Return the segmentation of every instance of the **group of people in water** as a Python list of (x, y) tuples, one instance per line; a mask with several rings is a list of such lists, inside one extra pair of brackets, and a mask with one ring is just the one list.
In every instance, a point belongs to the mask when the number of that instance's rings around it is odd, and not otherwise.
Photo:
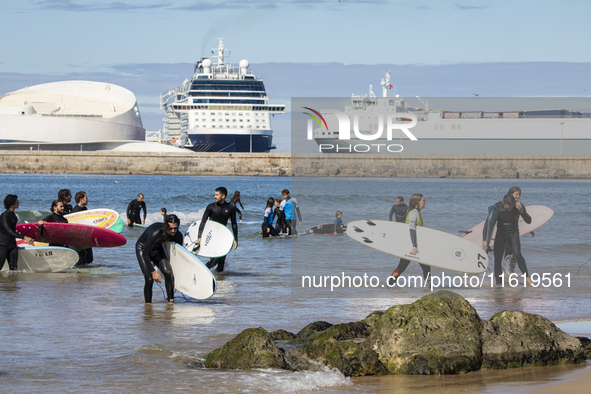
[(262, 226), (262, 235), (264, 239), (270, 236), (279, 236), (281, 233), (289, 235), (297, 235), (296, 224), (293, 222), (295, 218), (301, 227), (303, 225), (302, 218), (298, 203), (296, 199), (291, 197), (288, 189), (284, 189), (282, 192), (283, 199), (277, 198), (269, 197), (265, 208)]
[[(532, 284), (524, 257), (521, 252), (520, 236), (518, 223), (521, 217), (529, 225), (532, 220), (524, 205), (519, 202), (521, 195), (521, 189), (516, 186), (512, 186), (500, 202), (496, 203), (492, 209), (496, 210), (496, 223), (497, 229), (494, 238), (494, 272), (496, 284), (500, 284), (503, 273), (502, 265), (504, 257), (512, 255), (516, 258), (518, 267), (525, 276), (528, 284)], [(401, 222), (409, 224), (410, 237), (412, 244), (411, 256), (419, 253), (416, 231), (417, 226), (423, 226), (423, 219), (420, 211), (425, 208), (426, 201), (423, 194), (412, 194), (407, 207), (402, 196), (397, 197), (396, 203), (392, 208), (389, 215), (390, 222), (394, 216), (396, 222)], [(407, 259), (401, 258), (398, 266), (391, 275), (395, 280), (405, 271), (410, 263)], [(429, 265), (419, 263), (423, 273), (423, 277), (425, 281), (429, 280), (431, 269)], [(486, 232), (489, 218), (484, 224), (483, 241), (483, 248), (487, 253), (490, 249), (486, 239)]]
[[(18, 258), (17, 239), (24, 239), (25, 242), (32, 245), (35, 242), (30, 237), (21, 235), (16, 229), (16, 225), (18, 221), (15, 211), (20, 205), (17, 195), (9, 194), (4, 198), (4, 207), (7, 210), (0, 215), (0, 270), (8, 260), (9, 270), (17, 270)], [(57, 199), (53, 200), (50, 209), (50, 214), (38, 222), (41, 227), (45, 222), (58, 223), (68, 223), (67, 218), (63, 216), (81, 211), (87, 210), (88, 198), (85, 191), (80, 191), (75, 194), (75, 206), (70, 205), (72, 195), (69, 189), (61, 189), (58, 193)], [(92, 248), (76, 248), (79, 258), (75, 266), (76, 267), (89, 264), (94, 260)], [(50, 246), (65, 246), (61, 245), (50, 244)]]

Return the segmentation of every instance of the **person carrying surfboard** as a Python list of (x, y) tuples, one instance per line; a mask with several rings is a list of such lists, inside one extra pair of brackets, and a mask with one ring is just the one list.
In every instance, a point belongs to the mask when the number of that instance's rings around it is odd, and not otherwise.
[[(201, 244), (201, 239), (207, 220), (212, 220), (226, 226), (229, 219), (231, 220), (232, 230), (234, 237), (234, 246), (233, 250), (237, 249), (238, 243), (237, 239), (238, 235), (238, 228), (236, 220), (236, 208), (225, 200), (227, 193), (227, 189), (224, 187), (219, 187), (215, 189), (214, 197), (215, 202), (208, 205), (205, 210), (199, 229), (198, 236), (197, 245)], [(216, 272), (223, 272), (226, 256), (210, 259), (206, 264), (206, 266), (211, 269), (217, 265)]]
[(167, 300), (170, 304), (174, 302), (174, 274), (171, 267), (169, 259), (167, 257), (163, 246), (165, 242), (174, 242), (180, 245), (183, 243), (183, 237), (179, 230), (180, 224), (180, 220), (175, 214), (167, 215), (166, 222), (162, 223), (155, 223), (146, 228), (146, 229), (138, 239), (135, 246), (136, 256), (145, 279), (144, 292), (145, 304), (152, 304), (152, 290), (154, 281), (161, 283), (162, 276), (155, 270), (156, 265), (164, 277), (167, 296)]
[(78, 191), (75, 196), (75, 200), (76, 204), (72, 210), (72, 214), (73, 213), (84, 211), (88, 209), (87, 206), (89, 200), (88, 199), (86, 192), (82, 191)]
[[(132, 200), (129, 204), (126, 211), (128, 226), (131, 227), (135, 224), (145, 224), (145, 220), (147, 215), (146, 205), (144, 201), (144, 195), (141, 193), (139, 193), (136, 199)], [(143, 220), (140, 219), (140, 212), (142, 209), (144, 214), (143, 216)]]
[[(494, 239), (494, 272), (496, 279), (496, 284), (502, 284), (502, 264), (507, 244), (511, 247), (512, 253), (516, 256), (519, 269), (526, 275), (526, 279), (529, 285), (533, 283), (530, 278), (525, 260), (521, 253), (520, 237), (518, 225), (520, 216), (528, 225), (532, 220), (521, 203), (518, 209), (514, 195), (506, 194), (501, 202), (496, 203), (493, 207), (489, 207), (489, 215), (483, 229), (483, 247), (486, 251), (489, 246), (487, 242), (488, 236), (488, 229), (493, 227), (489, 227), (489, 220), (494, 220), (497, 225), (497, 230)], [(496, 220), (494, 218), (496, 213)]]
[(13, 271), (17, 270), (18, 258), (18, 251), (16, 242), (16, 238), (23, 238), (27, 243), (32, 244), (34, 240), (28, 236), (24, 236), (17, 231), (16, 230), (16, 225), (18, 221), (18, 218), (15, 211), (19, 206), (18, 196), (10, 194), (5, 197), (4, 202), (5, 211), (0, 216), (0, 270), (2, 269), (6, 261), (8, 260), (9, 270)]
[[(412, 195), (409, 201), (409, 212), (408, 212), (405, 220), (409, 227), (411, 241), (413, 246), (410, 254), (417, 255), (419, 252), (416, 231), (417, 226), (423, 226), (423, 220), (420, 213), (422, 209), (424, 209), (426, 202), (424, 196), (421, 194), (417, 193)], [(395, 280), (406, 270), (411, 260), (401, 259), (398, 266), (392, 274)], [(431, 266), (427, 265), (419, 263), (419, 264), (423, 271), (423, 278), (426, 282), (430, 276)]]
[(334, 231), (333, 235), (335, 235), (339, 232), (343, 232), (343, 223), (342, 219), (343, 215), (341, 211), (336, 211), (335, 217), (336, 216), (334, 227)]

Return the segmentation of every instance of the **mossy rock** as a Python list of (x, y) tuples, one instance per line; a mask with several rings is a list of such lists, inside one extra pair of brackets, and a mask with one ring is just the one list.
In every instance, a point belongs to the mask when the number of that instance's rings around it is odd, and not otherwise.
[(237, 369), (266, 368), (272, 368), (291, 369), (283, 356), (283, 352), (274, 343), (272, 338), (267, 331), (262, 328), (250, 328), (245, 330), (236, 337), (228, 342), (221, 348), (213, 351), (207, 356), (204, 364), (208, 368)]
[(448, 291), (441, 291), (427, 297), (422, 298), (411, 304), (395, 306), (383, 313), (376, 321), (372, 331), (364, 345), (378, 354), (380, 360), (391, 373), (418, 374), (449, 374), (479, 370), (482, 362), (481, 340), (480, 335), (482, 322), (474, 308), (463, 297)]
[(296, 335), (292, 333), (282, 329), (281, 329), (274, 331), (269, 334), (270, 336), (273, 340), (292, 340), (296, 338)]
[(382, 316), (384, 312), (382, 311), (374, 311), (365, 318), (365, 319), (361, 321), (366, 324), (368, 331), (372, 331), (376, 321)]
[(318, 321), (309, 324), (297, 333), (297, 337), (304, 339), (315, 333), (323, 331), (332, 326), (332, 324), (324, 321)]
[(494, 315), (483, 327), (482, 335), (483, 349), (483, 359), (482, 368), (497, 369), (530, 366), (541, 366), (583, 362), (586, 358), (583, 347), (580, 340), (565, 333), (558, 328), (549, 320), (541, 316), (523, 312), (503, 311)]

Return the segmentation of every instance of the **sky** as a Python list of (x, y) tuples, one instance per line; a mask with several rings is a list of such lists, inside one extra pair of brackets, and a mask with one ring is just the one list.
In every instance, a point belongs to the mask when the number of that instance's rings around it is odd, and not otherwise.
[[(483, 0), (415, 0), (411, 1), (379, 0), (358, 1), (338, 0), (143, 1), (128, 0), (105, 2), (73, 0), (10, 1), (0, 0), (0, 34), (0, 94), (41, 83), (65, 80), (88, 80), (110, 82), (127, 88), (136, 95), (146, 130), (161, 129), (163, 113), (159, 106), (159, 95), (192, 75), (194, 62), (218, 46), (218, 37), (224, 37), (233, 65), (246, 58), (256, 76), (263, 79), (272, 103), (289, 104), (292, 97), (345, 97), (353, 94), (366, 94), (370, 82), (379, 96), (381, 77), (390, 69), (395, 93), (410, 97), (531, 96), (588, 96), (591, 91), (591, 53), (589, 49), (591, 2), (579, 0), (531, 1)], [(289, 151), (289, 113), (272, 119), (278, 151)]]

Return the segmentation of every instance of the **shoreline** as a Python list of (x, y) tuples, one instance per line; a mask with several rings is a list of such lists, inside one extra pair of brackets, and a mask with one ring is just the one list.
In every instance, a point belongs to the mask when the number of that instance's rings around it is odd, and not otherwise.
[(111, 175), (185, 175), (296, 177), (411, 178), (502, 179), (591, 179), (591, 155), (484, 155), (480, 154), (448, 155), (406, 155), (358, 154), (221, 153), (198, 153), (192, 152), (168, 153), (142, 153), (102, 151), (92, 152), (60, 151), (5, 151), (0, 151), (0, 173), (35, 173), (42, 174), (53, 173)]

